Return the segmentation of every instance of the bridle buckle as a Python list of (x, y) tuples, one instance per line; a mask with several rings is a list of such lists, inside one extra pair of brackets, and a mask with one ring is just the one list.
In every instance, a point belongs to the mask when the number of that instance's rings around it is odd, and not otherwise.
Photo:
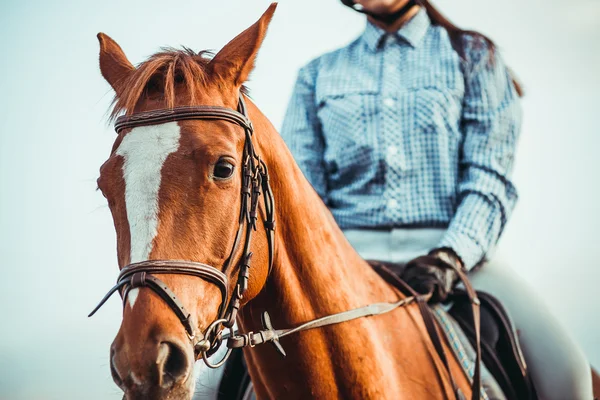
[(255, 332), (251, 331), (246, 334), (248, 338), (248, 345), (250, 348), (254, 348), (256, 345), (256, 344), (253, 339), (254, 335), (254, 333)]

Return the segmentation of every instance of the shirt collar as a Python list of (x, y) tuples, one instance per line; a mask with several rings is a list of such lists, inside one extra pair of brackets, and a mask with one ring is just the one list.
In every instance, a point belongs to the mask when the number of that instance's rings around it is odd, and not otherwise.
[[(424, 9), (421, 9), (413, 18), (401, 27), (398, 31), (392, 34), (403, 39), (415, 48), (420, 44), (431, 24), (429, 17)], [(388, 35), (385, 31), (369, 22), (367, 22), (367, 25), (362, 35), (362, 39), (371, 50), (376, 51), (380, 43), (384, 36)]]

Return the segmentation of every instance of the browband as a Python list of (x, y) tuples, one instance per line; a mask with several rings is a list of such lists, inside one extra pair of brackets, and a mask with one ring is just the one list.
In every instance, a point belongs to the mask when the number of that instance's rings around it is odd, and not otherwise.
[(225, 120), (239, 125), (245, 129), (251, 132), (253, 131), (252, 123), (247, 117), (239, 112), (229, 108), (217, 106), (182, 106), (169, 109), (146, 111), (130, 115), (126, 115), (118, 117), (115, 124), (115, 131), (118, 133), (125, 129), (140, 126), (160, 124), (182, 120)]

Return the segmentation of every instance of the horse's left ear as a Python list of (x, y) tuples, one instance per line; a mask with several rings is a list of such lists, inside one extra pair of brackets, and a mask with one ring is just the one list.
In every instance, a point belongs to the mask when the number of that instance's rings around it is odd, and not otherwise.
[(217, 54), (209, 64), (213, 73), (226, 82), (234, 85), (236, 88), (241, 86), (247, 79), (254, 66), (255, 59), (259, 49), (266, 35), (267, 30), (278, 3), (272, 3), (259, 20), (228, 43)]

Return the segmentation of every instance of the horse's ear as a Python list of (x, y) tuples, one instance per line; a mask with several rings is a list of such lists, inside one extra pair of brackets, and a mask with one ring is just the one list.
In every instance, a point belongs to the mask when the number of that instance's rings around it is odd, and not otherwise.
[(114, 40), (104, 33), (99, 33), (97, 35), (100, 45), (100, 53), (99, 57), (100, 61), (100, 69), (103, 76), (119, 96), (127, 79), (131, 72), (135, 70), (135, 68), (129, 61), (121, 48)]
[(247, 79), (254, 66), (255, 59), (259, 49), (264, 39), (269, 25), (278, 3), (272, 3), (259, 20), (228, 43), (217, 54), (210, 63), (211, 71), (227, 83), (232, 84), (236, 87), (240, 87)]

